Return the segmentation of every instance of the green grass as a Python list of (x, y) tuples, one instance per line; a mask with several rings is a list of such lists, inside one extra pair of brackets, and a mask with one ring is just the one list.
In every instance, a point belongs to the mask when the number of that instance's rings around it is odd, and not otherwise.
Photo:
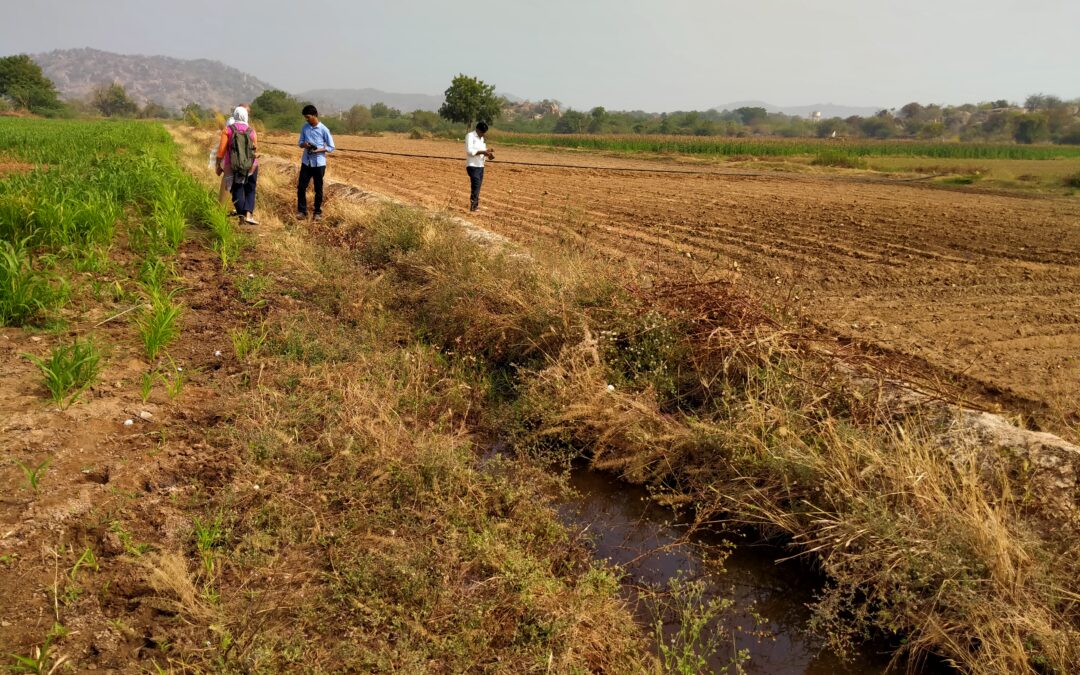
[(0, 152), (37, 166), (27, 173), (9, 175), (0, 181), (0, 238), (9, 241), (26, 241), (28, 247), (68, 252), (77, 257), (90, 244), (107, 244), (112, 240), (117, 223), (125, 219), (126, 207), (146, 232), (142, 244), (173, 251), (182, 243), (188, 225), (202, 225), (210, 231), (215, 248), (234, 254), (236, 235), (213, 197), (179, 166), (177, 149), (167, 131), (158, 124), (127, 121), (76, 121), (9, 119), (0, 119)]
[(40, 481), (52, 461), (47, 459), (36, 466), (32, 467), (16, 460), (16, 463), (23, 472), (28, 485), (33, 492), (37, 493), (40, 488)]
[(50, 284), (48, 275), (34, 268), (25, 240), (14, 242), (0, 240), (0, 326), (11, 325), (25, 325), (33, 322), (43, 313), (58, 306), (62, 301), (65, 295), (62, 289), (55, 288)]
[(177, 323), (182, 311), (182, 306), (174, 302), (175, 289), (172, 293), (155, 293), (150, 295), (148, 306), (136, 317), (136, 325), (148, 359), (153, 362), (177, 335), (179, 331)]
[(30, 355), (24, 355), (41, 369), (44, 379), (44, 383), (53, 401), (63, 409), (74, 403), (82, 392), (96, 380), (100, 367), (101, 352), (91, 340), (80, 341), (76, 339), (72, 344), (58, 346), (53, 349), (49, 357), (44, 359)]
[(807, 139), (704, 137), (643, 135), (567, 135), (521, 134), (497, 132), (492, 135), (492, 142), (514, 145), (588, 149), (592, 150), (643, 153), (670, 153), (712, 156), (748, 155), (753, 156), (814, 156), (826, 150), (851, 157), (906, 156), (936, 158), (990, 159), (1049, 159), (1063, 157), (1080, 157), (1080, 147), (1073, 146), (943, 142), (893, 141), (847, 141)]

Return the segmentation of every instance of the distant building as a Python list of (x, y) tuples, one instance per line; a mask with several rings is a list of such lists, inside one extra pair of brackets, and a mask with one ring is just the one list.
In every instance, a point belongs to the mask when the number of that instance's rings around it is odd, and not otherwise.
[(822, 120), (822, 115), (821, 111), (814, 111), (809, 114), (809, 119), (814, 122), (818, 122)]

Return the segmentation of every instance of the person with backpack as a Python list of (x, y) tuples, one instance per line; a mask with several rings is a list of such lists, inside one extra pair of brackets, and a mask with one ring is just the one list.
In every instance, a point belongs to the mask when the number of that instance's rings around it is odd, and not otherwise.
[(297, 146), (304, 149), (302, 157), (297, 187), (297, 218), (302, 220), (307, 217), (306, 193), (309, 182), (314, 181), (314, 218), (316, 222), (321, 220), (321, 208), (323, 200), (323, 181), (326, 169), (327, 155), (335, 150), (333, 139), (327, 127), (319, 121), (316, 106), (308, 104), (303, 108), (302, 113), (306, 122), (301, 129)]
[(258, 175), (257, 144), (257, 135), (255, 129), (248, 124), (248, 109), (244, 106), (238, 106), (233, 113), (234, 122), (223, 129), (217, 153), (219, 170), (232, 177), (231, 190), (235, 213), (243, 223), (254, 225), (260, 224), (253, 218)]

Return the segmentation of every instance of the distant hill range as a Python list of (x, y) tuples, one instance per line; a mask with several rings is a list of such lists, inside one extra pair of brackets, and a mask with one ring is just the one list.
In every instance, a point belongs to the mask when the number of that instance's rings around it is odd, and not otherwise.
[(739, 101), (714, 107), (719, 111), (727, 110), (731, 111), (744, 107), (758, 107), (765, 108), (768, 113), (780, 113), (793, 116), (806, 117), (815, 112), (820, 112), (823, 118), (839, 117), (844, 118), (856, 115), (864, 117), (873, 116), (882, 109), (882, 107), (848, 106), (827, 103), (799, 106), (778, 106), (761, 101)]
[(31, 56), (52, 81), (63, 98), (83, 99), (99, 86), (117, 82), (123, 85), (131, 98), (141, 105), (153, 100), (174, 112), (192, 102), (224, 111), (242, 102), (249, 101), (273, 86), (252, 76), (220, 62), (206, 59), (186, 60), (162, 56), (123, 55), (87, 48), (54, 51)]
[[(187, 60), (163, 56), (123, 55), (90, 48), (51, 51), (32, 57), (52, 81), (63, 98), (84, 99), (97, 87), (115, 82), (122, 84), (133, 99), (141, 105), (154, 101), (176, 112), (191, 102), (226, 112), (239, 102), (249, 102), (264, 91), (276, 87), (251, 75), (217, 61), (205, 59)], [(398, 93), (369, 88), (342, 88), (338, 89), (314, 89), (294, 94), (298, 99), (316, 104), (324, 114), (347, 110), (357, 104), (370, 105), (380, 102), (404, 112), (418, 110), (437, 111), (443, 102), (443, 95)], [(741, 107), (761, 107), (769, 111), (805, 117), (817, 110), (825, 117), (871, 116), (881, 108), (822, 104), (783, 107), (760, 101), (739, 101), (716, 106), (717, 110), (734, 110)], [(510, 93), (498, 92), (511, 103), (519, 106), (530, 103)]]

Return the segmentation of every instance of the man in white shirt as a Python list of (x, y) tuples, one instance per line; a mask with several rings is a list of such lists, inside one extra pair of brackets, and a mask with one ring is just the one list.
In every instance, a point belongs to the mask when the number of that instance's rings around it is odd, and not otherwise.
[(480, 191), (483, 180), (485, 160), (494, 158), (493, 151), (489, 150), (484, 139), (489, 126), (482, 121), (477, 123), (474, 131), (468, 133), (465, 140), (467, 159), (467, 172), (469, 176), (471, 185), (470, 206), (470, 211), (475, 213), (478, 209)]

